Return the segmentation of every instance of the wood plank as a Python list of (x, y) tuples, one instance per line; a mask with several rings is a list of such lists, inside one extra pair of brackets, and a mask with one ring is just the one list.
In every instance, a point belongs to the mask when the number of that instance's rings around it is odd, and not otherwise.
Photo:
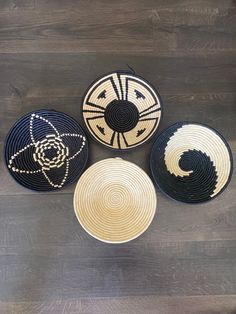
[(0, 36), (1, 40), (24, 40), (41, 39), (66, 41), (82, 39), (90, 40), (105, 39), (109, 38), (116, 39), (141, 39), (145, 41), (145, 39), (152, 39), (152, 23), (149, 10), (132, 9), (124, 10), (121, 8), (114, 13), (113, 9), (102, 10), (92, 11), (91, 11), (87, 5), (84, 9), (79, 7), (71, 10), (57, 10), (52, 12), (49, 10), (15, 10), (8, 13), (0, 12), (1, 21), (3, 25), (0, 30)]
[[(204, 55), (207, 53), (219, 54), (225, 51), (234, 51), (236, 47), (236, 44), (234, 39), (236, 22), (235, 13), (236, 7), (226, 7), (223, 9), (216, 6), (212, 7), (208, 7), (207, 5), (199, 6), (199, 2), (196, 6), (191, 6), (187, 5), (176, 8), (153, 9), (152, 13), (152, 17), (154, 33), (154, 50), (160, 54), (160, 50), (167, 51), (171, 51), (189, 55), (192, 53), (195, 55)], [(162, 44), (165, 37), (165, 45)]]
[(139, 0), (138, 6), (136, 0), (121, 0), (118, 2), (112, 2), (108, 0), (90, 0), (88, 4), (82, 0), (69, 0), (65, 1), (51, 0), (50, 1), (46, 0), (2, 0), (0, 4), (1, 11), (8, 13), (13, 10), (30, 10), (34, 9), (42, 11), (45, 10), (58, 11), (65, 10), (78, 9), (91, 11), (91, 9), (104, 11), (113, 9), (115, 11), (122, 8), (123, 10), (138, 9), (158, 9), (162, 10), (173, 9), (183, 9), (185, 8), (195, 10), (208, 12), (214, 9), (225, 10), (235, 8), (235, 3), (231, 0), (227, 0), (223, 1), (219, 0), (200, 0), (197, 2), (193, 0), (180, 0), (176, 1), (170, 0)]
[(234, 313), (236, 302), (236, 295), (222, 296), (204, 296), (182, 297), (167, 297), (147, 296), (115, 298), (96, 298), (56, 300), (46, 302), (16, 302), (10, 303), (4, 302), (0, 302), (0, 306), (4, 313), (5, 314), (58, 314), (62, 313), (79, 314), (111, 314), (115, 313), (124, 314), (141, 314), (145, 313), (150, 314), (168, 314), (172, 313), (181, 314), (216, 314), (214, 313), (230, 314)]
[(170, 94), (174, 95), (179, 94), (203, 93), (207, 94), (226, 93), (235, 93), (235, 54), (229, 54), (225, 60), (220, 56), (188, 57), (190, 58), (178, 57), (147, 57), (127, 55), (115, 56), (109, 56), (105, 54), (13, 54), (6, 55), (2, 53), (0, 60), (0, 69), (2, 74), (0, 78), (0, 97), (6, 97), (17, 96), (24, 100), (25, 97), (81, 97), (89, 85), (98, 77), (108, 72), (118, 70), (128, 70), (127, 63), (134, 69), (136, 73), (142, 76), (152, 83), (158, 90), (161, 94)]
[(106, 10), (106, 8), (112, 8), (115, 10), (121, 7), (125, 9), (128, 8), (136, 8), (134, 7), (143, 8), (174, 8), (176, 9), (180, 7), (186, 7), (186, 6), (198, 9), (203, 7), (210, 8), (219, 8), (223, 9), (235, 7), (233, 1), (229, 0), (222, 1), (220, 0), (199, 0), (196, 4), (196, 1), (192, 0), (180, 0), (176, 1), (170, 0), (139, 0), (138, 5), (136, 0), (120, 0), (119, 2), (115, 2), (107, 0), (90, 0), (89, 5), (82, 0), (68, 0), (67, 2), (55, 0), (35, 0), (35, 7), (38, 9), (50, 9), (54, 10), (59, 9), (65, 9), (76, 6), (85, 7), (93, 8), (97, 9)]
[(2, 26), (0, 30), (0, 51), (5, 53), (34, 52), (40, 53), (45, 52), (56, 53), (75, 52), (90, 52), (142, 54), (147, 53), (154, 55), (200, 55), (222, 53), (229, 51), (235, 52), (236, 47), (234, 38), (236, 21), (235, 16), (235, 8), (229, 0), (223, 3), (212, 1), (205, 1), (203, 6), (189, 1), (180, 1), (177, 6), (173, 1), (160, 2), (150, 1), (141, 1), (138, 6), (132, 1), (123, 1), (111, 4), (106, 1), (91, 2), (87, 5), (80, 1), (76, 3), (72, 1), (65, 5), (52, 2), (37, 2), (31, 7), (25, 3), (26, 7), (21, 8), (18, 2), (14, 2), (15, 10), (6, 10), (4, 4), (0, 16)]
[(0, 3), (0, 11), (2, 12), (6, 12), (14, 10), (19, 10), (24, 9), (22, 10), (30, 9), (34, 9), (35, 7), (35, 0), (1, 0)]
[(87, 7), (84, 9), (74, 7), (72, 10), (54, 11), (53, 13), (49, 10), (44, 11), (26, 10), (17, 10), (11, 11), (7, 14), (3, 11), (0, 15), (3, 27), (0, 28), (0, 52), (83, 52), (100, 51), (102, 52), (122, 50), (127, 52), (132, 51), (137, 51), (147, 52), (152, 50), (153, 37), (152, 22), (149, 11), (145, 10), (136, 10), (134, 9), (125, 11), (120, 8), (114, 15), (112, 9), (96, 11), (96, 14)]

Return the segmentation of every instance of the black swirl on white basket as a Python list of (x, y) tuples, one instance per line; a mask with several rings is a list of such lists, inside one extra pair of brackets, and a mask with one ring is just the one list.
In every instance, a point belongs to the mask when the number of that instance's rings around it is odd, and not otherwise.
[(158, 186), (171, 197), (177, 200), (189, 203), (196, 203), (209, 200), (218, 195), (227, 185), (231, 177), (232, 169), (232, 158), (230, 148), (223, 138), (214, 130), (208, 127), (199, 124), (179, 122), (166, 129), (158, 138), (154, 144), (151, 155), (151, 167), (154, 178)]
[(143, 79), (135, 75), (124, 72), (115, 72), (110, 74), (106, 75), (94, 82), (88, 90), (83, 101), (83, 115), (86, 126), (95, 139), (107, 146), (117, 149), (127, 149), (138, 146), (143, 143), (153, 135), (159, 124), (161, 116), (161, 108), (160, 99), (157, 93), (152, 86)]

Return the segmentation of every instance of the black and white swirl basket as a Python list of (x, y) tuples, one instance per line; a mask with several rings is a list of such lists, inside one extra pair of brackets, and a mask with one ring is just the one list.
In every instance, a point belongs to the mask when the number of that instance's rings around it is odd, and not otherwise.
[(71, 117), (63, 113), (52, 110), (39, 110), (27, 114), (20, 118), (12, 127), (7, 136), (5, 143), (5, 161), (9, 171), (16, 181), (25, 187), (33, 190), (44, 191), (56, 190), (61, 188), (76, 181), (81, 174), (86, 164), (88, 156), (88, 144), (84, 132), (78, 122)]
[(89, 88), (86, 93), (83, 102), (83, 116), (86, 126), (91, 134), (96, 140), (110, 148), (121, 150), (127, 150), (138, 146), (144, 143), (154, 134), (158, 127), (162, 114), (160, 97), (155, 89), (144, 79), (136, 75), (126, 72), (113, 72), (103, 76), (95, 81)]
[(202, 124), (183, 122), (179, 122), (165, 129), (154, 143), (151, 154), (150, 163), (152, 173), (156, 183), (162, 191), (172, 198), (176, 200), (188, 203), (201, 203), (212, 199), (222, 192), (228, 184), (231, 178), (233, 166), (232, 158), (232, 154), (229, 146), (223, 137), (215, 130)]

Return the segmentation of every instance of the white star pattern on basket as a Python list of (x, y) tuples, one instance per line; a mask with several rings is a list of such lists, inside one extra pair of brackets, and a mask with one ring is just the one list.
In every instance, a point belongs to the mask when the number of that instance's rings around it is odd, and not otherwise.
[[(24, 173), (29, 174), (42, 173), (50, 185), (55, 188), (61, 188), (64, 184), (67, 178), (69, 169), (69, 162), (81, 153), (85, 145), (86, 139), (83, 135), (72, 133), (66, 133), (60, 134), (56, 128), (51, 122), (39, 115), (32, 113), (30, 119), (30, 127), (29, 125), (30, 137), (32, 142), (21, 149), (11, 156), (8, 164), (8, 168), (15, 172)], [(14, 163), (17, 157), (25, 152), (32, 147), (34, 148), (33, 156), (33, 160), (37, 165), (39, 169), (35, 170), (26, 169), (20, 169), (15, 166)], [(49, 125), (51, 130), (51, 133), (45, 136), (45, 138), (39, 141), (36, 141), (33, 134), (34, 122), (35, 119), (39, 119)], [(69, 149), (63, 142), (64, 137), (72, 137), (81, 139), (81, 145), (78, 151), (71, 156)], [(59, 184), (55, 184), (49, 177), (47, 173), (52, 169), (57, 168), (61, 168), (65, 163), (65, 171), (64, 176), (62, 180)], [(50, 159), (45, 156), (45, 151), (53, 148), (56, 152), (56, 156)], [(35, 163), (33, 168), (35, 169)]]

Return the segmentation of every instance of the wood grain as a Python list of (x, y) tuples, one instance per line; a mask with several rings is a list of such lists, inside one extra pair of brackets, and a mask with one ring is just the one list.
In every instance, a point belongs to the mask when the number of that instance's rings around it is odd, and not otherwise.
[(165, 55), (177, 53), (184, 55), (203, 55), (207, 53), (214, 54), (218, 51), (230, 51), (235, 52), (236, 47), (234, 38), (235, 32), (235, 8), (232, 1), (207, 1), (196, 4), (192, 1), (178, 1), (179, 3), (172, 1), (139, 1), (138, 5), (133, 1), (122, 1), (117, 3), (106, 1), (90, 1), (87, 5), (81, 1), (56, 2), (39, 1), (31, 2), (26, 0), (22, 2), (4, 1), (2, 5), (3, 9), (0, 13), (0, 17), (2, 26), (0, 32), (0, 52), (29, 52), (105, 52), (141, 54), (147, 53)]
[[(230, 144), (235, 159), (236, 153), (236, 95), (235, 91), (236, 67), (236, 43), (235, 39), (236, 21), (236, 2), (229, 0), (138, 0), (122, 0), (118, 1), (102, 0), (79, 1), (75, 0), (60, 1), (56, 0), (2, 0), (0, 7), (0, 178), (0, 313), (35, 314), (43, 313), (122, 314), (173, 314), (236, 314), (236, 200), (235, 195), (236, 177), (234, 172), (230, 185), (221, 195), (209, 203), (191, 206), (173, 201), (157, 190), (158, 206), (155, 218), (149, 229), (138, 239), (122, 245), (111, 245), (102, 243), (92, 238), (81, 228), (75, 217), (72, 204), (74, 185), (54, 193), (37, 193), (21, 187), (8, 174), (2, 158), (5, 137), (12, 124), (22, 115), (30, 111), (42, 108), (52, 108), (67, 113), (82, 123), (80, 109), (84, 92), (91, 82), (104, 73), (119, 69), (128, 69), (128, 65), (155, 86), (161, 95), (164, 109), (164, 117), (157, 135), (170, 124), (183, 120), (205, 123), (219, 131)], [(90, 154), (88, 166), (105, 158), (118, 156), (136, 163), (150, 175), (149, 156), (154, 138), (140, 149), (124, 153), (118, 153), (105, 148), (89, 138)]]
[(65, 301), (59, 300), (40, 302), (18, 302), (12, 303), (0, 302), (1, 309), (4, 311), (4, 314), (44, 314), (59, 313), (82, 314), (88, 314), (92, 313), (101, 314), (125, 313), (134, 314), (141, 314), (145, 313), (150, 314), (166, 314), (170, 313), (183, 314), (217, 314), (221, 313), (228, 314), (235, 314), (236, 301), (234, 296), (205, 296), (183, 297), (168, 297), (144, 296), (143, 297), (103, 298), (69, 299)]

